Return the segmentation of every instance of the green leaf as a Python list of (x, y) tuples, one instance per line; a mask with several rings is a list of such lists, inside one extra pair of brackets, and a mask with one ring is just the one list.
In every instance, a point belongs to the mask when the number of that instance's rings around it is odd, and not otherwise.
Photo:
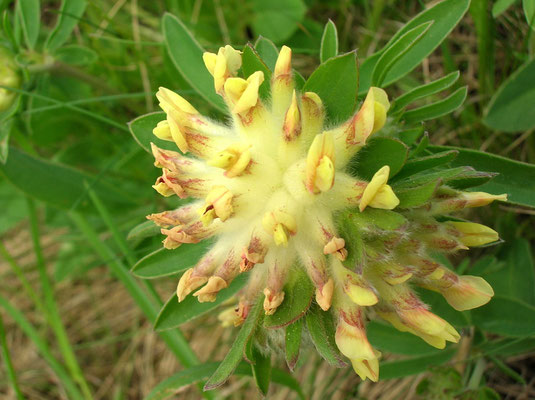
[(347, 366), (334, 341), (335, 334), (335, 330), (331, 314), (320, 309), (320, 307), (314, 304), (306, 315), (306, 320), (307, 328), (313, 343), (320, 355), (330, 364), (336, 367), (341, 368)]
[(445, 183), (447, 183), (459, 176), (463, 174), (472, 169), (471, 167), (456, 167), (458, 168), (445, 169), (428, 172), (426, 171), (415, 174), (401, 180), (393, 185), (395, 192), (402, 189), (415, 187), (427, 184), (431, 182), (435, 182), (437, 179), (441, 179)]
[(29, 196), (53, 206), (64, 209), (73, 209), (79, 207), (85, 209), (89, 207), (86, 190), (83, 182), (88, 182), (95, 192), (106, 202), (117, 204), (132, 204), (132, 200), (110, 183), (105, 182), (102, 177), (95, 177), (70, 167), (34, 157), (27, 154), (16, 148), (11, 147), (9, 157), (6, 164), (0, 164), (0, 171), (11, 184)]
[(202, 57), (204, 50), (197, 41), (181, 20), (171, 14), (165, 13), (162, 21), (165, 44), (169, 55), (175, 66), (182, 76), (195, 91), (214, 107), (223, 112), (227, 109), (222, 99), (215, 91), (212, 77), (205, 67)]
[(144, 279), (153, 279), (177, 274), (195, 265), (199, 259), (203, 256), (208, 248), (212, 244), (208, 241), (203, 241), (196, 244), (186, 244), (172, 250), (161, 248), (149, 254), (141, 259), (132, 267), (131, 271), (136, 277)]
[(521, 301), (499, 295), (493, 297), (489, 303), (481, 307), (471, 311), (472, 317), (474, 324), (485, 331), (506, 336), (519, 337), (525, 337), (535, 335), (535, 307), (529, 305)]
[(150, 143), (152, 142), (160, 148), (175, 151), (179, 151), (175, 143), (170, 141), (161, 140), (152, 133), (157, 124), (166, 118), (166, 114), (163, 112), (155, 112), (146, 114), (136, 118), (128, 123), (129, 130), (135, 140), (144, 150), (150, 154), (152, 154)]
[(380, 368), (380, 379), (384, 380), (403, 377), (412, 375), (427, 371), (433, 366), (441, 365), (452, 359), (458, 349), (451, 348), (429, 355), (425, 355), (408, 359), (381, 363)]
[(417, 26), (409, 30), (402, 35), (383, 52), (375, 65), (372, 75), (372, 86), (380, 87), (388, 73), (393, 68), (394, 68), (398, 61), (425, 36), (433, 22), (432, 21), (428, 21)]
[(34, 49), (39, 35), (40, 23), (40, 0), (23, 0), (17, 2), (17, 7), (19, 12), (20, 22), (25, 41), (29, 49)]
[(67, 64), (82, 66), (88, 65), (94, 63), (98, 58), (97, 53), (93, 50), (89, 48), (81, 46), (75, 45), (69, 45), (59, 48), (54, 54), (56, 59)]
[(241, 274), (235, 278), (228, 288), (223, 289), (219, 292), (215, 301), (200, 303), (197, 298), (192, 295), (188, 295), (182, 302), (178, 302), (176, 293), (165, 303), (157, 317), (154, 326), (155, 330), (162, 331), (175, 328), (186, 322), (198, 317), (216, 308), (225, 301), (232, 297), (239, 290), (245, 285), (247, 278), (247, 274)]
[[(175, 395), (181, 388), (203, 381), (212, 375), (220, 364), (219, 362), (212, 362), (195, 366), (182, 371), (167, 378), (156, 386), (151, 391), (143, 400), (163, 400), (168, 399)], [(305, 398), (300, 387), (298, 382), (286, 372), (278, 369), (272, 369), (272, 382), (283, 385), (295, 391), (301, 400)], [(252, 372), (250, 367), (246, 362), (241, 362), (236, 369), (234, 373), (237, 375), (248, 376), (252, 376)]]
[(296, 268), (291, 271), (288, 281), (284, 287), (285, 296), (283, 301), (274, 314), (265, 316), (263, 325), (267, 328), (280, 328), (291, 324), (304, 315), (309, 308), (311, 304), (314, 293), (314, 287), (303, 268)]
[(422, 135), (424, 132), (423, 125), (418, 127), (409, 129), (402, 131), (397, 134), (399, 139), (408, 146), (412, 146)]
[(144, 221), (131, 229), (127, 235), (127, 241), (132, 242), (137, 242), (142, 240), (148, 237), (152, 237), (160, 234), (161, 228), (152, 221)]
[(535, 338), (527, 338), (523, 339), (513, 338), (515, 339), (507, 338), (500, 339), (487, 342), (480, 345), (479, 348), (483, 353), (484, 355), (491, 354), (499, 356), (511, 356), (531, 352), (535, 347)]
[(486, 125), (493, 129), (506, 132), (516, 132), (531, 129), (535, 126), (535, 113), (532, 106), (535, 104), (535, 75), (535, 58), (524, 64), (518, 69), (501, 85), (492, 98), (483, 121)]
[(531, 306), (535, 306), (535, 271), (530, 244), (526, 239), (518, 238), (508, 245), (507, 254), (507, 264), (509, 288), (509, 293), (515, 298), (524, 302)]
[(320, 49), (320, 60), (322, 64), (329, 59), (338, 55), (338, 35), (336, 26), (333, 21), (329, 19), (324, 29)]
[(390, 325), (373, 321), (370, 321), (366, 327), (367, 336), (372, 346), (377, 348), (382, 351), (399, 354), (410, 355), (418, 355), (436, 353), (441, 351), (429, 345), (420, 338), (415, 335), (405, 332), (401, 332)]
[(54, 51), (64, 44), (70, 37), (73, 30), (78, 23), (86, 8), (87, 4), (87, 0), (62, 0), (62, 4), (59, 12), (59, 16), (56, 25), (48, 37), (45, 43), (45, 48), (52, 52)]
[(270, 91), (271, 71), (261, 58), (254, 48), (248, 43), (244, 48), (242, 54), (242, 70), (245, 76), (248, 77), (257, 71), (262, 71), (264, 74), (264, 80), (259, 89), (259, 93), (262, 99), (266, 99), (270, 96)]
[(259, 55), (272, 72), (274, 70), (279, 53), (278, 49), (272, 41), (264, 37), (260, 36), (257, 40), (255, 44), (255, 49)]
[(452, 161), (451, 166), (468, 165), (479, 171), (499, 173), (496, 177), (488, 182), (478, 187), (476, 191), (484, 191), (493, 194), (500, 194), (504, 193), (508, 194), (508, 202), (522, 205), (530, 207), (535, 207), (535, 188), (531, 185), (525, 183), (530, 182), (535, 182), (535, 165), (523, 163), (492, 154), (474, 150), (445, 146), (430, 146), (429, 150), (435, 153), (448, 150), (458, 150), (459, 154), (456, 159)]
[(351, 161), (348, 167), (351, 174), (370, 181), (374, 174), (381, 168), (387, 164), (390, 168), (390, 178), (398, 173), (406, 162), (408, 154), (408, 147), (402, 142), (396, 139), (378, 137), (370, 140), (363, 149), (361, 149)]
[(285, 336), (285, 356), (288, 367), (293, 372), (298, 361), (301, 342), (303, 322), (305, 318), (301, 318), (286, 327)]
[(229, 352), (205, 385), (203, 390), (211, 390), (220, 386), (226, 382), (241, 361), (246, 344), (254, 333), (259, 318), (261, 314), (263, 296), (259, 296), (255, 304), (251, 309), (247, 318), (243, 324)]
[(493, 4), (492, 11), (492, 15), (495, 19), (508, 9), (511, 5), (517, 1), (518, 0), (498, 0)]
[(258, 388), (263, 395), (267, 396), (271, 379), (271, 359), (270, 354), (264, 355), (257, 347), (253, 345), (252, 351), (253, 359), (253, 363), (251, 366), (254, 380)]
[(399, 208), (413, 208), (422, 206), (431, 200), (436, 190), (441, 184), (440, 180), (435, 180), (437, 181), (432, 181), (423, 185), (400, 190), (394, 189), (396, 195), (400, 201)]
[(366, 59), (361, 67), (359, 95), (366, 93), (371, 85), (371, 80), (374, 67), (382, 53), (398, 40), (405, 33), (423, 23), (433, 21), (433, 23), (423, 40), (419, 41), (416, 45), (403, 55), (386, 76), (383, 85), (387, 86), (401, 78), (411, 71), (441, 43), (449, 34), (461, 19), (469, 8), (470, 0), (446, 0), (438, 3), (434, 6), (420, 13), (399, 30), (383, 49)]
[(353, 113), (356, 103), (358, 74), (356, 56), (356, 52), (351, 52), (330, 59), (323, 63), (314, 71), (305, 84), (303, 91), (311, 91), (317, 93), (323, 101), (328, 115), (332, 122), (340, 122), (349, 118)]
[(458, 89), (448, 97), (444, 99), (428, 105), (406, 111), (401, 118), (409, 124), (412, 123), (416, 123), (427, 120), (434, 119), (452, 112), (462, 105), (467, 95), (467, 87), (463, 87)]
[(391, 113), (394, 110), (400, 109), (417, 100), (439, 93), (448, 88), (456, 82), (460, 75), (459, 71), (455, 71), (441, 78), (424, 85), (422, 85), (410, 90), (394, 100)]
[(369, 207), (362, 212), (355, 213), (351, 213), (352, 218), (358, 218), (358, 220), (365, 221), (365, 224), (370, 224), (374, 225), (383, 230), (391, 231), (399, 229), (403, 225), (407, 223), (407, 219), (402, 215), (396, 212), (390, 210), (376, 209)]
[(302, 0), (272, 0), (268, 1), (260, 0), (252, 0), (252, 5), (254, 14), (252, 24), (254, 30), (257, 35), (261, 35), (269, 38), (275, 42), (279, 43), (289, 38), (298, 28), (298, 24), (302, 21), (306, 11), (306, 7)]
[(397, 181), (401, 179), (417, 173), (422, 171), (426, 171), (438, 166), (451, 162), (458, 155), (458, 151), (452, 150), (439, 153), (424, 157), (416, 158), (407, 161), (399, 173), (395, 177), (394, 181)]
[(530, 27), (535, 30), (535, 2), (532, 0), (523, 0), (523, 8), (526, 19)]

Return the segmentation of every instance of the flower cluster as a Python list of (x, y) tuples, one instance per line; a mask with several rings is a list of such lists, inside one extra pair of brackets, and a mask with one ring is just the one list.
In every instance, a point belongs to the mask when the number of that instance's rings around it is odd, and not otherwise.
[[(175, 210), (149, 215), (165, 235), (164, 246), (169, 249), (215, 237), (214, 244), (195, 266), (185, 272), (178, 283), (177, 294), (179, 302), (192, 293), (201, 302), (210, 302), (240, 274), (250, 271), (247, 286), (238, 294), (236, 307), (220, 314), (224, 324), (241, 324), (262, 293), (265, 315), (275, 314), (285, 298), (285, 285), (293, 269), (304, 268), (315, 289), (315, 301), (322, 310), (331, 312), (336, 322), (335, 342), (341, 353), (349, 358), (360, 378), (378, 379), (378, 352), (368, 343), (365, 327), (367, 319), (378, 316), (400, 330), (413, 333), (435, 347), (444, 348), (446, 341), (457, 342), (460, 336), (448, 322), (433, 314), (412, 289), (413, 284), (440, 292), (455, 309), (464, 311), (488, 303), (494, 292), (481, 277), (458, 275), (429, 257), (429, 250), (452, 252), (496, 241), (499, 235), (491, 229), (475, 223), (455, 221), (441, 222), (434, 217), (470, 207), (482, 206), (507, 197), (478, 192), (461, 192), (441, 185), (431, 202), (416, 209), (399, 209), (400, 200), (388, 182), (390, 171), (388, 166), (381, 167), (368, 182), (346, 172), (349, 161), (366, 145), (367, 139), (385, 125), (390, 104), (384, 89), (372, 87), (355, 115), (337, 127), (326, 128), (323, 102), (315, 92), (301, 93), (295, 89), (291, 64), (291, 49), (281, 48), (270, 82), (264, 83), (264, 73), (258, 70), (245, 79), (237, 76), (242, 61), (240, 52), (227, 45), (216, 54), (204, 53), (204, 62), (214, 81), (215, 91), (226, 101), (232, 121), (226, 125), (206, 118), (182, 97), (168, 89), (160, 88), (157, 97), (167, 117), (153, 131), (158, 138), (175, 142), (181, 152), (168, 151), (152, 146), (156, 166), (163, 170), (153, 187), (164, 196), (192, 197), (197, 200)], [(262, 99), (258, 91), (263, 83), (271, 86), (270, 99)]]

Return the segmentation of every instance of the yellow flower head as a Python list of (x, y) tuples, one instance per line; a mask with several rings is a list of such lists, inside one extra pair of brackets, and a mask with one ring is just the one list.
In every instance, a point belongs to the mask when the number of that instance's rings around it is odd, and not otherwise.
[[(241, 53), (226, 45), (216, 54), (206, 53), (203, 60), (214, 79), (215, 90), (225, 99), (231, 118), (226, 126), (203, 116), (182, 97), (168, 89), (160, 88), (157, 97), (167, 118), (155, 127), (154, 134), (161, 139), (175, 142), (181, 152), (163, 150), (153, 145), (155, 165), (163, 170), (153, 187), (162, 195), (197, 199), (176, 210), (150, 215), (150, 219), (162, 227), (165, 247), (172, 249), (184, 244), (212, 238), (214, 243), (198, 263), (181, 276), (177, 289), (178, 300), (182, 301), (191, 293), (201, 302), (214, 301), (221, 290), (225, 290), (238, 275), (248, 273), (248, 283), (237, 296), (237, 308), (224, 310), (219, 317), (224, 325), (238, 325), (244, 321), (255, 303), (261, 300), (266, 316), (274, 315), (291, 295), (287, 284), (297, 269), (304, 271), (313, 287), (314, 300), (321, 309), (332, 317), (336, 327), (334, 340), (341, 353), (348, 358), (359, 377), (376, 381), (379, 377), (379, 353), (373, 349), (366, 336), (366, 324), (371, 315), (377, 315), (400, 330), (413, 333), (435, 347), (444, 348), (446, 341), (457, 342), (460, 336), (450, 324), (432, 313), (411, 288), (417, 285), (442, 293), (454, 308), (464, 310), (486, 304), (494, 293), (482, 278), (457, 275), (429, 257), (427, 250), (450, 252), (496, 241), (498, 233), (481, 225), (462, 222), (436, 222), (434, 214), (483, 205), (505, 197), (478, 193), (447, 192), (447, 196), (437, 192), (436, 198), (415, 212), (408, 212), (395, 186), (388, 183), (392, 172), (387, 164), (377, 169), (369, 181), (348, 173), (348, 164), (373, 135), (385, 125), (390, 104), (385, 90), (374, 87), (370, 88), (360, 107), (348, 121), (327, 130), (325, 111), (320, 96), (313, 92), (300, 93), (294, 85), (290, 48), (282, 47), (269, 84), (261, 70), (244, 77), (236, 76), (241, 65)], [(259, 90), (263, 83), (271, 86), (270, 100), (261, 97)]]

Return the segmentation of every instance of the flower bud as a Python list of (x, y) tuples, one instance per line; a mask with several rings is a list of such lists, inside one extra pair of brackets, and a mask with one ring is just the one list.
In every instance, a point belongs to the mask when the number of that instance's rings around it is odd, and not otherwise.
[(286, 141), (291, 141), (295, 139), (300, 135), (301, 131), (301, 113), (299, 107), (297, 103), (297, 99), (295, 89), (292, 96), (292, 101), (286, 113), (283, 128), (284, 137)]
[(215, 157), (208, 161), (208, 165), (224, 169), (226, 170), (225, 175), (230, 178), (241, 175), (248, 167), (251, 161), (250, 145), (239, 143), (230, 146), (223, 151), (217, 154)]
[(335, 177), (334, 156), (334, 143), (332, 135), (326, 132), (315, 137), (310, 147), (307, 155), (306, 174), (306, 186), (310, 193), (316, 194), (322, 192), (328, 191), (333, 186)]
[(216, 299), (217, 293), (228, 286), (227, 282), (219, 276), (211, 276), (205, 286), (204, 286), (199, 290), (195, 293), (193, 295), (198, 298), (198, 301), (202, 303), (205, 302), (214, 302)]
[(262, 221), (262, 224), (266, 232), (272, 234), (276, 245), (288, 246), (288, 242), (289, 236), (295, 234), (297, 228), (295, 220), (293, 216), (283, 211), (274, 211), (265, 214)]
[(206, 283), (208, 281), (208, 277), (204, 276), (193, 276), (194, 268), (189, 268), (191, 269), (186, 270), (180, 279), (177, 288), (177, 293), (178, 301), (182, 302), (186, 296), (194, 290)]
[(448, 221), (446, 224), (454, 228), (459, 237), (459, 240), (466, 246), (472, 247), (479, 246), (498, 241), (499, 237), (498, 233), (492, 229), (486, 226), (480, 224), (469, 222)]
[(229, 45), (220, 48), (217, 55), (216, 54), (207, 52), (203, 54), (203, 59), (206, 67), (214, 79), (215, 92), (219, 93), (228, 78), (235, 75), (241, 66), (242, 62), (241, 53), (233, 48)]
[(259, 88), (264, 79), (263, 72), (257, 71), (250, 76), (245, 80), (241, 78), (229, 78), (225, 83), (224, 88), (230, 106), (234, 114), (240, 114), (248, 112), (251, 109), (256, 106), (259, 100)]
[(387, 183), (390, 171), (390, 168), (387, 164), (376, 172), (367, 186), (362, 195), (359, 206), (359, 210), (362, 212), (369, 205), (374, 208), (377, 208), (390, 210), (395, 208), (399, 204), (399, 200), (391, 188)]
[(441, 292), (449, 304), (458, 311), (464, 311), (479, 307), (489, 302), (494, 294), (492, 287), (481, 277), (465, 275), (466, 276), (460, 276), (458, 282), (445, 289), (441, 290)]
[(285, 296), (284, 291), (276, 292), (272, 292), (269, 288), (265, 288), (263, 292), (265, 296), (263, 306), (266, 315), (270, 315), (274, 314), (276, 310), (283, 301)]
[(224, 186), (218, 185), (213, 187), (211, 191), (208, 194), (206, 198), (205, 206), (199, 209), (199, 213), (201, 216), (201, 220), (205, 227), (210, 225), (215, 218), (219, 218), (223, 222), (227, 220), (233, 212), (232, 202), (233, 194)]

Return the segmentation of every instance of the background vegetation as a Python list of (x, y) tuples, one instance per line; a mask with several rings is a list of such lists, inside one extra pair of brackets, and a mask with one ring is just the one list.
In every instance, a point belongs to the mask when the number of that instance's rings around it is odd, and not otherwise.
[[(220, 328), (214, 312), (157, 334), (152, 329), (160, 307), (174, 290), (176, 277), (151, 280), (139, 279), (128, 271), (140, 258), (161, 247), (160, 238), (152, 226), (143, 223), (145, 215), (164, 209), (165, 201), (150, 188), (158, 173), (149, 154), (142, 147), (144, 137), (129, 131), (128, 122), (157, 108), (154, 94), (159, 86), (170, 87), (189, 99), (196, 108), (217, 118), (223, 115), (203, 98), (191, 78), (178, 72), (187, 53), (176, 53), (176, 46), (185, 43), (162, 29), (162, 17), (167, 12), (179, 18), (205, 49), (213, 51), (227, 42), (239, 48), (260, 35), (293, 48), (296, 69), (306, 78), (324, 58), (319, 48), (328, 18), (337, 26), (340, 53), (356, 49), (360, 62), (384, 47), (405, 22), (438, 2), (387, 0), (322, 1), (318, 0), (169, 0), (165, 1), (117, 0), (16, 1), (0, 0), (1, 25), (0, 44), (14, 59), (22, 84), (8, 89), (17, 94), (12, 105), (0, 113), (0, 195), (3, 211), (0, 215), (0, 337), (3, 364), (0, 370), (0, 397), (38, 399), (144, 399), (159, 382), (184, 369), (170, 384), (179, 391), (175, 398), (201, 398), (200, 390), (193, 383), (205, 379), (227, 352), (238, 331)], [(468, 152), (461, 153), (454, 163), (503, 174), (486, 184), (489, 191), (508, 192), (512, 202), (472, 212), (470, 217), (497, 229), (504, 243), (450, 261), (459, 270), (483, 276), (494, 286), (497, 298), (479, 311), (459, 313), (435, 303), (434, 309), (464, 332), (466, 340), (441, 352), (433, 352), (418, 339), (378, 327), (369, 339), (385, 353), (384, 380), (377, 384), (363, 383), (348, 369), (334, 369), (313, 352), (304, 352), (293, 379), (288, 373), (282, 357), (274, 360), (269, 398), (364, 399), (534, 398), (535, 394), (535, 277), (532, 255), (535, 197), (535, 166), (534, 128), (535, 124), (534, 0), (479, 0), (467, 1), (449, 0), (445, 19), (459, 7), (462, 18), (449, 35), (436, 39), (438, 47), (414, 70), (386, 89), (392, 98), (459, 70), (460, 78), (446, 91), (421, 100), (417, 106), (454, 103), (454, 112), (424, 123), (430, 144), (481, 150), (520, 162)], [(236, 399), (261, 397), (247, 365), (241, 365), (227, 385), (204, 396)], [(157, 270), (144, 277), (170, 275)]]

